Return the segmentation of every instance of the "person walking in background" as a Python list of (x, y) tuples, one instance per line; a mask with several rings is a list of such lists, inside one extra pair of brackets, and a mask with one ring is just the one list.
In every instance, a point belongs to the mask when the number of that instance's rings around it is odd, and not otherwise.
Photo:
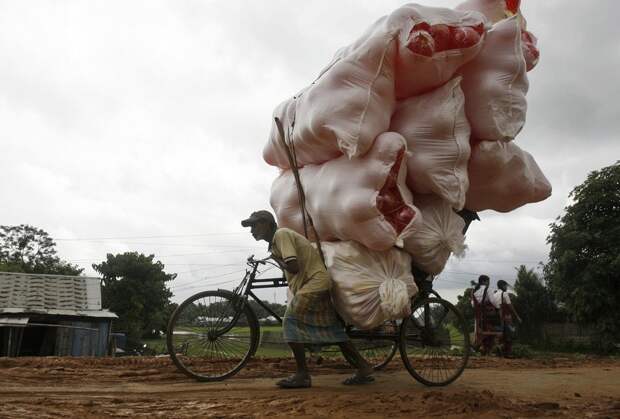
[(494, 309), (490, 304), (489, 298), (491, 294), (488, 289), (490, 285), (490, 278), (486, 275), (480, 275), (477, 282), (471, 292), (471, 303), (474, 309), (474, 338), (473, 349), (477, 351), (480, 350), (485, 355), (493, 344), (494, 336), (485, 335), (483, 332), (488, 331), (488, 322), (485, 322), (485, 315), (494, 315)]
[(520, 323), (521, 319), (511, 302), (509, 295), (507, 291), (508, 283), (503, 280), (498, 280), (497, 285), (498, 289), (491, 295), (490, 302), (496, 308), (501, 319), (502, 329), (502, 353), (504, 357), (512, 357), (512, 345), (515, 332), (513, 317)]
[(479, 275), (478, 282), (475, 286), (472, 291), (472, 304), (473, 306), (477, 304), (482, 304), (488, 300), (488, 288), (490, 285), (490, 278), (486, 275)]

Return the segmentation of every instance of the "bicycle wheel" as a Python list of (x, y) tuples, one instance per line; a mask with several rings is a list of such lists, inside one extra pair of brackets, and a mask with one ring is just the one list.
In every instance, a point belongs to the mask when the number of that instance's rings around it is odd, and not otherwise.
[[(354, 328), (347, 330), (349, 338), (362, 357), (371, 364), (375, 371), (379, 371), (389, 364), (396, 352), (398, 347), (397, 343), (398, 335), (398, 324), (394, 321), (387, 321), (375, 329), (369, 330), (361, 330)], [(345, 360), (356, 369), (358, 367), (355, 361), (346, 354), (343, 353)]]
[(469, 337), (465, 323), (461, 314), (451, 303), (440, 298), (430, 297), (414, 303), (411, 316), (404, 319), (401, 329), (399, 346), (402, 360), (409, 373), (418, 381), (429, 386), (444, 386), (456, 380), (464, 371), (469, 355), (470, 348)]
[(173, 362), (184, 374), (201, 381), (217, 381), (230, 377), (239, 371), (256, 351), (259, 340), (259, 324), (253, 312), (239, 297), (228, 291), (219, 290), (198, 293), (185, 300), (174, 312), (168, 324), (167, 337), (167, 348)]

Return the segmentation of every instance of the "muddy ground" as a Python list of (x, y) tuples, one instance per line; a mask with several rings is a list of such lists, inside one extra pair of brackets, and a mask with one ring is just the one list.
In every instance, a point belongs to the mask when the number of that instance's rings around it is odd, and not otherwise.
[(286, 376), (294, 369), (290, 359), (256, 360), (234, 378), (220, 383), (197, 383), (179, 373), (167, 357), (129, 357), (120, 358), (0, 358), (0, 418), (55, 418), (152, 417), (175, 418), (204, 417), (305, 417), (364, 418), (368, 417), (415, 418), (427, 417), (456, 418), (474, 417), (479, 418), (557, 417), (576, 418), (620, 418), (620, 360), (589, 357), (560, 357), (531, 360), (504, 360), (496, 358), (473, 358), (461, 378), (451, 385), (441, 388), (428, 388), (414, 381), (395, 358), (385, 371), (377, 374), (375, 383), (356, 388), (339, 384), (351, 370), (339, 360), (327, 360), (320, 365), (312, 364), (313, 389), (281, 390), (274, 387), (274, 378)]

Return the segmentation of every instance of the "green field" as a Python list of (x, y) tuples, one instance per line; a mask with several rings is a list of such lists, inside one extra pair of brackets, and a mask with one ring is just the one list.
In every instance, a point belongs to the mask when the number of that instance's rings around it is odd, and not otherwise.
[[(261, 337), (259, 347), (255, 356), (262, 357), (285, 357), (290, 355), (290, 350), (282, 340), (282, 329), (280, 325), (260, 326)], [(166, 343), (166, 335), (160, 337), (147, 339), (142, 339), (142, 342), (147, 345), (147, 348), (157, 354), (162, 354), (167, 352)], [(242, 335), (249, 335), (250, 331), (250, 327), (235, 327), (230, 332)], [(204, 328), (198, 327), (184, 327), (185, 331), (200, 332)]]

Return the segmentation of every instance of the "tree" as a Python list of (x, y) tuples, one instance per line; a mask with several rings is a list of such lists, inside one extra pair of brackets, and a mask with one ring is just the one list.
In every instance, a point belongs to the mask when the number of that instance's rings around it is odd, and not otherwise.
[[(474, 332), (474, 324), (475, 318), (474, 311), (473, 307), (471, 303), (471, 297), (473, 288), (467, 288), (462, 295), (457, 296), (457, 303), (455, 306), (460, 312), (463, 316), (466, 325), (467, 325), (469, 332)], [(471, 286), (474, 286), (473, 282)]]
[(136, 344), (141, 338), (152, 336), (154, 332), (165, 331), (171, 308), (170, 298), (172, 294), (166, 286), (166, 282), (173, 280), (177, 275), (164, 273), (164, 266), (160, 261), (154, 262), (154, 255), (147, 256), (133, 252), (114, 255), (108, 253), (106, 261), (99, 264), (93, 264), (93, 269), (102, 275), (102, 305), (118, 315), (119, 319), (115, 323), (116, 329), (127, 333), (128, 341)]
[(543, 338), (543, 325), (545, 321), (550, 321), (557, 320), (560, 315), (556, 305), (555, 305), (552, 294), (532, 268), (528, 270), (523, 264), (517, 270), (517, 278), (515, 282), (514, 288), (516, 295), (511, 297), (511, 301), (522, 319), (522, 323), (518, 325), (518, 335), (520, 340), (525, 343), (541, 343)]
[(602, 349), (610, 350), (620, 337), (620, 293), (618, 285), (618, 274), (620, 270), (620, 161), (615, 164), (590, 173), (585, 182), (575, 188), (569, 195), (573, 202), (565, 208), (565, 213), (553, 223), (547, 241), (551, 246), (548, 263), (544, 270), (545, 278), (557, 300), (564, 304), (577, 321), (594, 324), (600, 333)]
[(46, 231), (29, 225), (22, 224), (17, 226), (0, 226), (0, 270), (4, 271), (30, 273), (68, 275), (78, 275), (82, 273), (83, 269), (60, 259), (55, 248), (56, 244)]

